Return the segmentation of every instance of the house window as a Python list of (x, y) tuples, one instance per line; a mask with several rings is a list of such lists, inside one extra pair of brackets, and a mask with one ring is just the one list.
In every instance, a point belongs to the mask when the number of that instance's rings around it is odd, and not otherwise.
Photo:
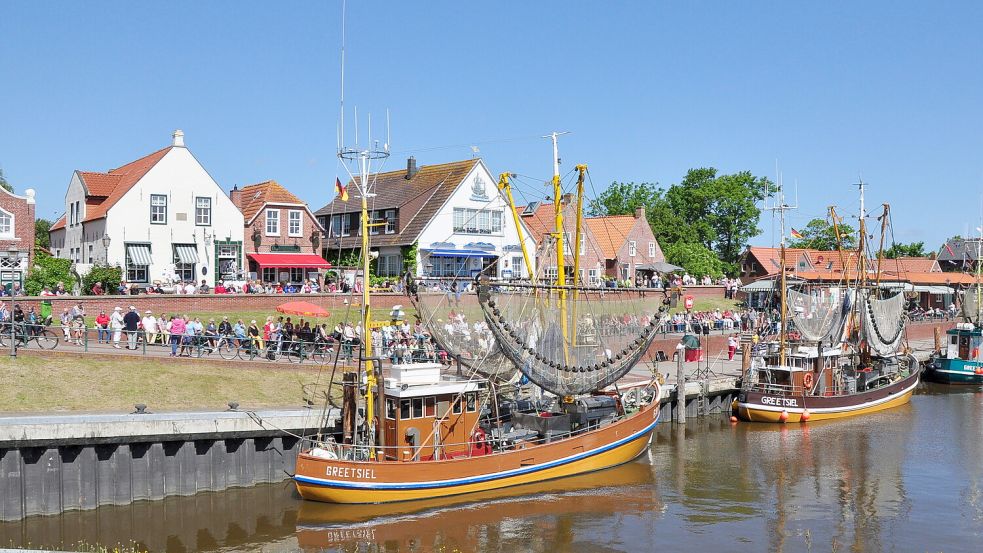
[(195, 221), (197, 226), (211, 226), (211, 198), (207, 197), (196, 197)]
[(276, 282), (277, 280), (276, 268), (264, 267), (262, 270), (262, 276), (263, 282)]
[(76, 216), (76, 225), (80, 224), (81, 222), (81, 203), (80, 201), (76, 201), (76, 210), (75, 208)]
[(330, 217), (330, 223), (328, 232), (330, 237), (336, 237), (341, 236), (341, 215), (334, 215)]
[(298, 268), (294, 267), (289, 269), (290, 275), (290, 282), (301, 283), (305, 280), (305, 275), (304, 268)]
[(558, 274), (556, 267), (548, 267), (544, 270), (544, 274), (546, 281), (551, 282), (556, 281)]
[(502, 215), (501, 211), (471, 209), (469, 208), (454, 208), (453, 219), (454, 232), (477, 234), (486, 234), (501, 233), (502, 229), (502, 224), (501, 219)]
[(653, 242), (649, 242), (648, 245), (648, 255), (650, 258), (654, 258), (656, 249), (655, 248), (655, 243)]
[(588, 285), (597, 285), (599, 282), (599, 270), (595, 268), (589, 269), (588, 274)]
[(279, 213), (279, 209), (266, 209), (266, 236), (280, 236)]
[[(142, 283), (146, 283), (149, 281), (148, 274), (148, 265), (146, 264), (149, 260), (150, 245), (136, 245), (132, 248), (128, 244), (124, 246), (126, 278), (127, 282)], [(137, 254), (137, 258), (133, 257)]]
[(585, 255), (586, 253), (586, 237), (584, 233), (580, 233), (580, 243), (579, 254), (581, 255)]
[(88, 248), (88, 255), (89, 263), (93, 263), (93, 245), (89, 243)]
[(396, 210), (385, 210), (385, 223), (386, 221), (385, 230), (385, 234), (392, 234), (396, 233), (397, 225)]
[(0, 209), (0, 236), (11, 237), (14, 235), (13, 228), (14, 230), (14, 215), (4, 210)]
[(75, 203), (73, 202), (71, 203), (70, 204), (70, 212), (68, 222), (68, 226), (71, 227), (75, 225)]
[(375, 225), (381, 222), (380, 217), (378, 211), (373, 211), (369, 213), (370, 219), (370, 227), (369, 229), (370, 235), (379, 235), (381, 227)]
[(635, 241), (629, 241), (628, 256), (632, 257), (636, 256), (637, 252), (636, 243)]
[(288, 235), (294, 237), (298, 237), (303, 235), (302, 230), (302, 211), (298, 210), (290, 210), (288, 213)]
[(341, 218), (341, 236), (346, 237), (351, 235), (352, 220), (353, 220), (352, 214), (344, 214), (340, 216)]
[(402, 272), (402, 256), (398, 254), (393, 255), (388, 255), (380, 256), (378, 262), (378, 276), (399, 276)]
[(512, 272), (513, 276), (520, 279), (523, 275), (524, 260), (522, 256), (512, 256)]
[(167, 203), (168, 199), (166, 195), (160, 194), (152, 194), (150, 200), (151, 205), (150, 222), (152, 224), (167, 224)]
[(197, 246), (193, 244), (175, 244), (173, 247), (173, 261), (174, 265), (175, 277), (181, 281), (192, 282), (196, 280), (196, 265), (198, 261), (197, 254)]

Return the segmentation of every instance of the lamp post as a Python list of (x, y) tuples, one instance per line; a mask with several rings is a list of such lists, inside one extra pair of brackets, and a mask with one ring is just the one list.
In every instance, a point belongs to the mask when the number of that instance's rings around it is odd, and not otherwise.
[[(10, 293), (11, 301), (9, 319), (11, 346), (10, 355), (13, 359), (17, 357), (16, 348), (16, 337), (14, 319), (14, 311), (15, 301), (12, 272), (10, 286)], [(10, 246), (7, 251), (7, 257), (18, 260), (18, 267), (22, 260), (28, 257), (29, 253), (20, 251), (14, 246)]]
[(102, 238), (102, 244), (104, 247), (104, 256), (106, 265), (108, 266), (108, 249), (111, 243), (111, 239), (109, 235), (105, 234)]

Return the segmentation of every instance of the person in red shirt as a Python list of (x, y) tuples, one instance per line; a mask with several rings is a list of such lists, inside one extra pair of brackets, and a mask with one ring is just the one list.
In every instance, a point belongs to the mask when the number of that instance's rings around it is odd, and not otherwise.
[(110, 332), (108, 327), (110, 322), (110, 319), (103, 309), (95, 319), (99, 343), (109, 343), (110, 337)]
[(104, 294), (104, 291), (101, 282), (96, 282), (93, 286), (91, 290), (92, 295), (98, 296)]

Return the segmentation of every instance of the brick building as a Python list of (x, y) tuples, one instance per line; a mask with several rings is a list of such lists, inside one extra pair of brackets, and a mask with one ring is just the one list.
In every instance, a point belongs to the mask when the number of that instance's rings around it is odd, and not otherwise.
[[(655, 272), (656, 265), (665, 261), (664, 254), (647, 221), (643, 209), (639, 208), (633, 215), (624, 215), (583, 218), (582, 223), (580, 253), (580, 281), (595, 286), (605, 277), (623, 280), (649, 276)], [(529, 229), (538, 245), (537, 256), (543, 268), (541, 274), (548, 279), (555, 279), (557, 272), (555, 242), (552, 237), (554, 230), (554, 203), (535, 202), (518, 209), (522, 220)], [(568, 275), (572, 275), (575, 243), (576, 205), (571, 194), (565, 194), (561, 199), (563, 210), (565, 252), (563, 264)]]
[(23, 197), (0, 188), (0, 284), (5, 286), (11, 283), (22, 283), (34, 258), (35, 231), (35, 192), (31, 189), (27, 189)]
[(331, 267), (319, 254), (320, 239), (324, 230), (307, 205), (277, 182), (271, 180), (241, 188), (235, 187), (230, 193), (230, 198), (243, 214), (245, 243), (248, 271), (264, 282), (300, 283), (309, 278), (319, 280), (319, 271)]

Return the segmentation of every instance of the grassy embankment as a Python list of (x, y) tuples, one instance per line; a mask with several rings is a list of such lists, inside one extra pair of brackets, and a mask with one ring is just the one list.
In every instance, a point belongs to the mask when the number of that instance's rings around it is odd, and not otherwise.
[[(243, 410), (266, 407), (300, 407), (304, 399), (303, 386), (314, 383), (318, 376), (318, 367), (303, 366), (287, 368), (257, 367), (244, 364), (240, 367), (226, 364), (179, 360), (124, 357), (109, 359), (98, 357), (52, 355), (46, 356), (23, 354), (15, 359), (3, 356), (0, 361), (0, 412), (31, 412), (42, 413), (82, 411), (93, 412), (131, 412), (136, 403), (145, 403), (150, 411), (206, 409), (211, 410), (224, 410), (228, 401), (237, 401)], [(321, 372), (320, 383), (324, 386), (331, 374), (329, 366)], [(332, 391), (340, 394), (338, 387)]]

